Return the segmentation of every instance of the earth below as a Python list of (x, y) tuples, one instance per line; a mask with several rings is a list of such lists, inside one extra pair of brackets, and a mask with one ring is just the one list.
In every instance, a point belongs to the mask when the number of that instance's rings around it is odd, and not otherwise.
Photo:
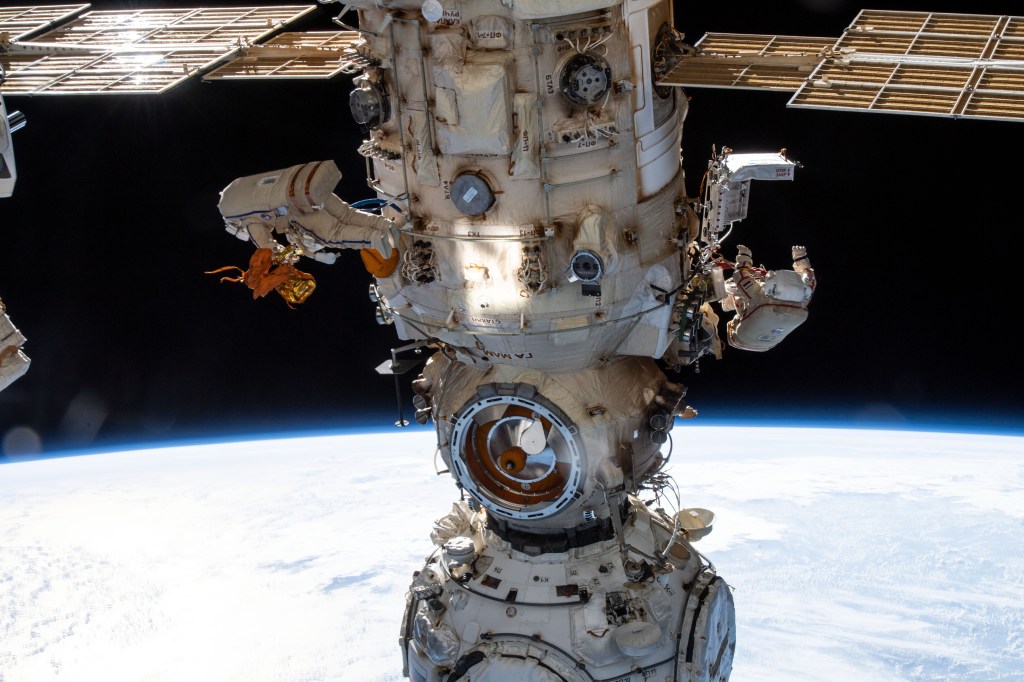
[[(459, 493), (448, 475), (435, 475), (433, 432), (419, 430), (175, 447), (0, 464), (0, 682), (88, 681), (401, 681), (399, 625), (410, 577), (433, 548), (428, 537), (434, 520), (446, 513)], [(675, 447), (668, 469), (680, 486), (683, 506), (709, 508), (717, 514), (712, 533), (696, 545), (734, 588), (739, 633), (733, 681), (1021, 680), (1024, 663), (1024, 437), (866, 430), (694, 427), (674, 429)]]

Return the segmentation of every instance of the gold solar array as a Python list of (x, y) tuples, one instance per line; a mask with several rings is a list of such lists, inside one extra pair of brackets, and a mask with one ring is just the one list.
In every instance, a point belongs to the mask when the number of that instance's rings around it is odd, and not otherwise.
[(20, 56), (12, 59), (8, 66), (7, 79), (0, 92), (7, 94), (58, 95), (77, 94), (154, 94), (163, 92), (221, 59), (224, 53), (219, 51), (195, 52), (170, 52), (156, 53), (108, 53), (96, 55), (58, 55), (32, 58)]
[(823, 61), (791, 101), (790, 106), (858, 110), (955, 117), (1024, 120), (1024, 23), (1019, 17), (902, 12), (863, 11), (836, 44), (837, 57)]
[[(0, 89), (0, 94), (142, 94), (159, 93), (238, 54), (245, 48), (279, 30), (283, 26), (314, 10), (314, 6), (206, 8), (87, 12), (28, 41), (14, 41), (0, 49), (0, 61), (5, 77)], [(36, 13), (43, 8), (9, 8), (0, 15), (12, 23), (35, 21), (38, 30), (59, 20)]]
[(88, 8), (89, 4), (73, 5), (32, 6), (12, 7), (0, 7), (0, 33), (7, 33), (10, 40), (21, 40), (39, 31), (67, 20)]
[(138, 46), (189, 45), (229, 46), (240, 41), (257, 41), (312, 10), (311, 6), (297, 7), (254, 7), (163, 9), (146, 9), (90, 12), (37, 38), (32, 42), (72, 45), (101, 46), (134, 45)]
[(658, 83), (665, 85), (795, 91), (801, 86), (825, 53), (836, 41), (831, 38), (822, 38), (744, 34), (728, 34), (712, 33), (704, 36), (696, 45), (699, 51), (696, 56), (683, 59)]
[(362, 62), (354, 47), (362, 38), (356, 31), (311, 31), (281, 33), (262, 45), (242, 50), (242, 55), (205, 75), (203, 80), (232, 80), (261, 78), (274, 79), (326, 79), (342, 73), (349, 73)]
[[(1024, 17), (863, 10), (839, 38), (738, 34), (708, 34), (697, 43), (694, 54), (680, 56), (658, 85), (793, 91), (789, 106), (1024, 121)], [(355, 31), (326, 31), (277, 34), (284, 26), (315, 10), (316, 5), (217, 8), (147, 9), (87, 12), (88, 5), (0, 7), (0, 94), (160, 93), (199, 73), (210, 80), (330, 78), (366, 65), (357, 50), (360, 40)]]
[(796, 91), (788, 105), (798, 107), (1024, 121), (1024, 17), (863, 10), (839, 39), (727, 34), (709, 34), (696, 44), (696, 55), (683, 57), (659, 84), (695, 87), (718, 87)]

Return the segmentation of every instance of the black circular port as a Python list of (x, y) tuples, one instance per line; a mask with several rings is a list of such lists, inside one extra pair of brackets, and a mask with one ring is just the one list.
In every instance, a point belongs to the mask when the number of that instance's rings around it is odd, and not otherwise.
[(385, 87), (380, 83), (372, 83), (364, 81), (362, 85), (351, 92), (349, 99), (350, 112), (355, 122), (365, 129), (376, 129), (390, 118), (390, 101)]
[(599, 256), (593, 252), (588, 250), (582, 250), (576, 252), (572, 257), (570, 261), (570, 270), (577, 280), (587, 283), (596, 283), (601, 277), (603, 273), (603, 263)]

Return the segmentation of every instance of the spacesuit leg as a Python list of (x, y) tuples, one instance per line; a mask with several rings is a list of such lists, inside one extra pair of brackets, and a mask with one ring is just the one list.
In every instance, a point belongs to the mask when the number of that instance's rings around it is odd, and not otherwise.
[(398, 246), (400, 235), (399, 228), (405, 221), (405, 217), (401, 215), (395, 220), (386, 219), (378, 215), (355, 209), (332, 193), (324, 203), (324, 210), (345, 223), (367, 227), (371, 227), (379, 229), (387, 229), (390, 235), (392, 246)]
[(323, 203), (323, 210), (344, 223), (361, 227), (381, 227), (390, 222), (386, 218), (354, 208), (334, 194), (330, 194)]

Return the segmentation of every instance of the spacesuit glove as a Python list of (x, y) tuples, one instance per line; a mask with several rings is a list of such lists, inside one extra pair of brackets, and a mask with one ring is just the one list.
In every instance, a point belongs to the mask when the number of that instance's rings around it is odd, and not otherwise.
[(228, 233), (243, 241), (249, 241), (250, 237), (248, 229), (243, 225), (239, 223), (225, 221), (225, 228)]
[(391, 242), (394, 248), (397, 248), (400, 243), (401, 235), (400, 227), (406, 223), (404, 216), (399, 216), (399, 218), (389, 224), (388, 230), (391, 238)]
[(392, 252), (397, 245), (397, 240), (389, 228), (374, 233), (371, 237), (371, 246), (380, 253), (384, 259), (390, 258)]
[(322, 262), (328, 264), (333, 264), (337, 258), (337, 254), (332, 252), (324, 251), (305, 254), (318, 262)]

